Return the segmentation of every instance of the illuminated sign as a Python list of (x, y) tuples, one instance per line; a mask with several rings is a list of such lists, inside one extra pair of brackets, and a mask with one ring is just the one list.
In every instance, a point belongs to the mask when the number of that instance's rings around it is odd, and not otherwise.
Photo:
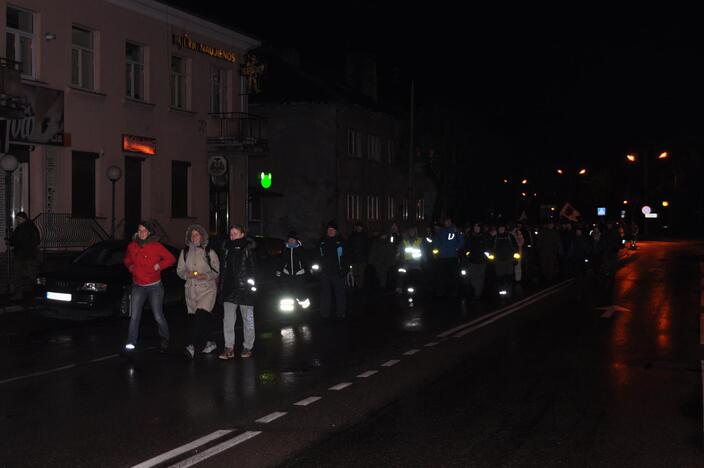
[(652, 211), (650, 206), (647, 205), (642, 207), (641, 212), (645, 215), (649, 214)]
[(654, 213), (653, 212), (645, 214), (645, 218), (650, 218), (654, 219), (658, 218), (658, 213)]
[(606, 207), (598, 207), (597, 210), (597, 215), (600, 216), (606, 216)]
[(237, 61), (235, 53), (221, 48), (208, 45), (192, 39), (187, 35), (183, 34), (179, 35), (173, 33), (172, 38), (172, 42), (180, 48), (184, 48), (192, 50), (233, 63)]
[(157, 140), (154, 138), (123, 134), (122, 139), (122, 150), (128, 152), (138, 153), (150, 155), (155, 155), (157, 147), (156, 146)]
[(262, 188), (267, 189), (271, 187), (272, 181), (272, 174), (271, 172), (267, 173), (261, 172), (260, 175), (260, 181)]

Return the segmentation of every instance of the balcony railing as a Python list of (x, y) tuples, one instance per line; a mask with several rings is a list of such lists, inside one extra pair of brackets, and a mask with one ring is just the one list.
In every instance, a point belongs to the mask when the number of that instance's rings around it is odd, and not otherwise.
[(246, 113), (222, 113), (220, 114), (210, 114), (207, 126), (208, 148), (212, 151), (217, 151), (251, 153), (263, 153), (267, 151), (266, 130), (266, 118)]
[(8, 119), (16, 119), (24, 117), (24, 110), (26, 106), (26, 98), (22, 95), (21, 84), (21, 74), (20, 63), (0, 57), (0, 117)]

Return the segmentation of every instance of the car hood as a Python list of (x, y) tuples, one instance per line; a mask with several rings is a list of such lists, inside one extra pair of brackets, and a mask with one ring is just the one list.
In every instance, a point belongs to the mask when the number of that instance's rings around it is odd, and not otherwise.
[(74, 281), (97, 282), (113, 282), (126, 283), (130, 281), (130, 275), (126, 268), (122, 266), (115, 266), (111, 267), (105, 266), (87, 266), (76, 264), (70, 264), (39, 275), (47, 278)]

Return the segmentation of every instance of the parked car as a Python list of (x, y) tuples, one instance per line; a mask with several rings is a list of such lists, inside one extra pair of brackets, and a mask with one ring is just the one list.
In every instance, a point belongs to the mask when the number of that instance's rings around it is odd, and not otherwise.
[[(53, 271), (44, 273), (37, 278), (35, 300), (47, 314), (55, 318), (71, 319), (110, 316), (130, 316), (130, 306), (131, 276), (123, 263), (123, 257), (129, 242), (120, 240), (108, 240), (97, 243), (81, 252), (69, 263)], [(177, 276), (175, 265), (162, 271), (162, 280), (165, 288), (164, 303), (169, 304), (182, 301), (184, 296), (184, 282)], [(177, 258), (181, 250), (169, 245), (164, 246)]]

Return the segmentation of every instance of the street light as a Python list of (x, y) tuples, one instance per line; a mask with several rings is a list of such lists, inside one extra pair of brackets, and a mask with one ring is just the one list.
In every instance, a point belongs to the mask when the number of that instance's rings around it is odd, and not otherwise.
[(633, 154), (628, 154), (626, 157), (626, 158), (629, 162), (634, 163), (637, 159), (637, 157)]
[(583, 168), (579, 170), (578, 174), (581, 175), (586, 175), (587, 171), (587, 169)]
[(662, 206), (665, 207), (669, 207), (669, 201), (665, 200), (663, 201), (662, 202)]
[[(6, 227), (5, 238), (9, 240), (12, 224), (12, 196), (13, 192), (12, 185), (12, 173), (19, 167), (19, 161), (14, 155), (8, 154), (4, 154), (0, 160), (0, 166), (5, 172), (5, 213)], [(10, 285), (9, 281), (12, 276), (11, 265), (11, 255), (9, 242), (6, 240), (7, 271), (8, 275), (8, 290)]]
[(115, 233), (115, 183), (121, 178), (122, 174), (122, 170), (117, 166), (110, 166), (106, 171), (107, 178), (111, 181), (112, 187), (112, 200), (111, 223), (111, 239), (114, 239)]
[(669, 156), (668, 152), (664, 151), (658, 157), (658, 159), (667, 159)]

